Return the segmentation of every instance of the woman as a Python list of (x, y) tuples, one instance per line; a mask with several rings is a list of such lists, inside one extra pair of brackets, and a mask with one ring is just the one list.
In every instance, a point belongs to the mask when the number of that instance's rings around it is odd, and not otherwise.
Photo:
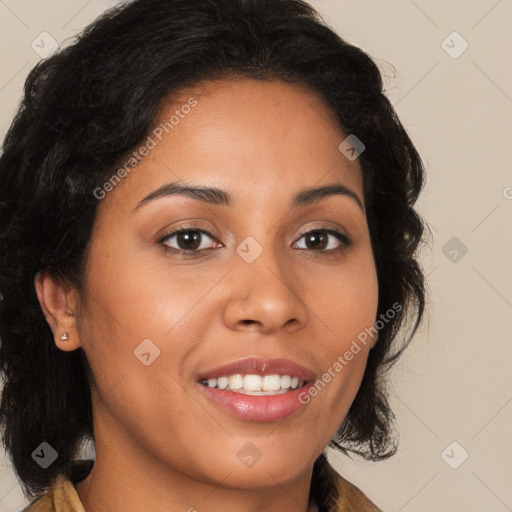
[[(26, 511), (138, 511), (379, 511), (372, 501), (329, 466), (324, 452), (327, 446), (375, 461), (391, 456), (397, 449), (382, 375), (400, 355), (421, 322), (425, 300), (424, 277), (415, 256), (425, 227), (413, 207), (423, 185), (424, 171), (420, 158), (382, 90), (381, 76), (369, 56), (328, 29), (310, 6), (299, 0), (136, 0), (106, 13), (82, 33), (75, 43), (37, 65), (27, 79), (24, 101), (6, 137), (0, 163), (0, 337), (4, 388), (0, 410), (4, 444), (28, 498), (35, 498)], [(85, 440), (94, 440), (95, 461), (76, 461)], [(407, 323), (413, 333), (400, 344), (398, 334)]]

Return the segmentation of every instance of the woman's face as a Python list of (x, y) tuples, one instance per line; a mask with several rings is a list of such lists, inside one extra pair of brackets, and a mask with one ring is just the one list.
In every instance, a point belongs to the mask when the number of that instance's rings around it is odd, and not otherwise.
[[(138, 157), (147, 154), (100, 202), (88, 262), (82, 306), (77, 326), (80, 342), (91, 366), (97, 390), (93, 390), (97, 459), (107, 446), (111, 458), (168, 468), (202, 481), (223, 483), (248, 488), (289, 481), (310, 468), (342, 422), (360, 385), (371, 343), (359, 344), (361, 350), (339, 369), (338, 363), (362, 331), (374, 324), (377, 312), (378, 284), (364, 207), (362, 174), (358, 160), (349, 160), (338, 148), (349, 133), (343, 133), (325, 103), (312, 91), (277, 81), (247, 80), (206, 82), (184, 91), (162, 110)], [(261, 396), (205, 387), (204, 378), (212, 385), (272, 389), (284, 386), (288, 392)], [(300, 380), (315, 381), (331, 368), (331, 374), (313, 397), (290, 387)], [(218, 189), (223, 192), (170, 193), (172, 185)], [(315, 188), (341, 184), (354, 194), (308, 192)], [(190, 231), (177, 235), (172, 232), (186, 228)]]

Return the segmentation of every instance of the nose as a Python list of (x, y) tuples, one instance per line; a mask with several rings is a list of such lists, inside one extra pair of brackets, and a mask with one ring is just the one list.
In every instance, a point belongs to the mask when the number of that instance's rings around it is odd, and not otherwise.
[(254, 262), (248, 263), (236, 255), (235, 265), (230, 274), (229, 297), (224, 310), (224, 322), (230, 329), (238, 331), (257, 331), (263, 334), (270, 334), (282, 329), (289, 333), (303, 328), (306, 324), (308, 317), (308, 309), (301, 296), (301, 285), (300, 278), (290, 265), (278, 260), (267, 248)]

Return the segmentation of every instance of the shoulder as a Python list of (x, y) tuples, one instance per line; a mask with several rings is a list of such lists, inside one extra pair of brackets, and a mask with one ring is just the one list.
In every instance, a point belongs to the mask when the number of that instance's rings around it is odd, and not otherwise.
[(333, 512), (382, 512), (359, 488), (344, 478), (330, 465), (329, 465), (327, 469), (336, 486), (338, 493), (336, 504), (337, 506)]
[(375, 505), (360, 489), (340, 476), (339, 477), (339, 481), (337, 485), (339, 490), (339, 495), (338, 502), (339, 512), (382, 512), (382, 510)]
[(64, 478), (61, 474), (52, 485), (45, 493), (34, 500), (25, 508), (20, 512), (55, 512), (59, 509), (56, 508), (56, 501), (57, 497), (62, 495), (63, 491), (66, 487), (66, 482), (64, 482), (65, 476)]
[(48, 492), (36, 499), (20, 512), (50, 512), (54, 511), (52, 504), (53, 501), (50, 495), (48, 497), (49, 491)]
[(64, 475), (60, 475), (52, 486), (48, 490), (48, 491), (28, 505), (22, 512), (85, 512), (74, 486), (72, 482)]
[(48, 490), (25, 507), (21, 512), (86, 512), (76, 491), (74, 484), (86, 476), (92, 467), (92, 461), (74, 461), (73, 465), (63, 474), (60, 474)]

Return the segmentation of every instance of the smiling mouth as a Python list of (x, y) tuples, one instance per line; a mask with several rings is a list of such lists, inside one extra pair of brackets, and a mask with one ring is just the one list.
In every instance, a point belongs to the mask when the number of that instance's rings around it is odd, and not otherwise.
[(227, 391), (231, 391), (236, 393), (253, 396), (269, 396), (282, 394), (302, 388), (307, 381), (301, 380), (297, 377), (286, 374), (270, 374), (266, 375), (250, 374), (238, 374), (227, 375), (216, 378), (202, 379), (198, 382), (205, 387)]

